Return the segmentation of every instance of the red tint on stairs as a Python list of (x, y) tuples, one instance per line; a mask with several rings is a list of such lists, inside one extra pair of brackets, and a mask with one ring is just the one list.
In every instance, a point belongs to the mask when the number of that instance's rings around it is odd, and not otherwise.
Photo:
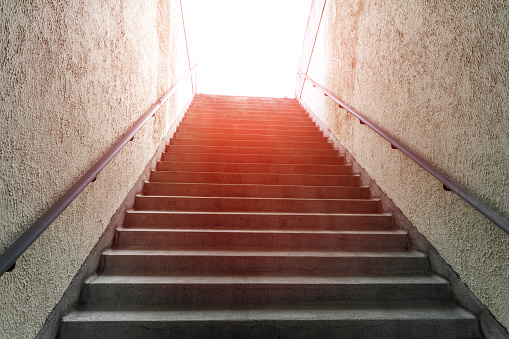
[(451, 303), (447, 281), (428, 272), (426, 255), (409, 249), (406, 231), (394, 228), (391, 215), (383, 212), (379, 200), (370, 198), (368, 187), (362, 187), (358, 176), (325, 138), (296, 100), (197, 95), (144, 189), (137, 197), (134, 209), (127, 213), (125, 225), (117, 230), (116, 241), (113, 248), (104, 252), (101, 273), (89, 278), (83, 289), (81, 306), (62, 320), (60, 338), (326, 338), (475, 338), (480, 336), (475, 317)]

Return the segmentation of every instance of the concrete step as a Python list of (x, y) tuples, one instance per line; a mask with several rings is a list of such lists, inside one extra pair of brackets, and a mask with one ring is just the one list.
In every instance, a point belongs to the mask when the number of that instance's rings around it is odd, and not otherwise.
[(259, 154), (224, 154), (202, 153), (179, 154), (164, 152), (161, 157), (161, 161), (194, 162), (218, 162), (251, 163), (292, 164), (308, 164), (331, 165), (345, 165), (344, 156), (318, 156), (310, 155), (306, 156), (300, 155)]
[(331, 186), (359, 186), (360, 182), (360, 176), (355, 174), (345, 175), (314, 175), (292, 174), (280, 174), (264, 173), (266, 174), (250, 173), (212, 172), (182, 172), (160, 171), (151, 171), (150, 178), (151, 182), (199, 183), (248, 184), (275, 185)]
[(196, 308), (209, 307), (239, 307), (279, 305), (293, 306), (304, 303), (308, 305), (339, 305), (346, 302), (424, 302), (447, 302), (449, 295), (449, 286), (447, 281), (437, 276), (421, 274), (422, 275), (349, 277), (323, 276), (318, 277), (269, 275), (259, 276), (248, 275), (190, 276), (128, 276), (108, 275), (94, 276), (88, 279), (83, 289), (81, 308), (106, 308), (113, 309), (135, 307), (170, 307), (174, 309), (192, 307)]
[(241, 102), (239, 101), (225, 100), (203, 101), (198, 99), (192, 101), (191, 107), (195, 108), (200, 106), (204, 107), (208, 109), (220, 108), (241, 109), (245, 109), (249, 108), (254, 109), (272, 109), (279, 110), (294, 109), (298, 109), (303, 110), (302, 106), (295, 100), (277, 101), (272, 100), (268, 101), (261, 101), (257, 99), (256, 102), (251, 100)]
[(299, 121), (312, 122), (312, 120), (307, 113), (300, 111), (289, 111), (285, 112), (279, 111), (263, 111), (219, 110), (188, 110), (182, 119), (192, 119), (196, 118), (203, 119), (221, 119), (237, 121), (238, 120), (265, 121), (286, 121), (290, 122)]
[(289, 213), (275, 212), (271, 213), (255, 212), (207, 212), (165, 211), (129, 210), (126, 214), (125, 222), (128, 227), (137, 228), (160, 228), (175, 229), (194, 228), (255, 229), (259, 227), (275, 229), (309, 229), (313, 227), (324, 229), (357, 231), (364, 230), (393, 230), (391, 215), (386, 213), (356, 214), (339, 213), (333, 214), (303, 213)]
[(200, 134), (205, 133), (209, 133), (212, 131), (215, 133), (249, 135), (253, 134), (269, 136), (275, 135), (280, 136), (285, 136), (292, 137), (297, 134), (300, 136), (311, 137), (320, 137), (324, 135), (317, 127), (313, 130), (307, 130), (301, 131), (297, 128), (289, 127), (285, 129), (277, 129), (265, 128), (254, 126), (251, 128), (239, 128), (223, 127), (219, 128), (199, 127), (179, 126), (177, 129), (178, 132), (199, 133)]
[(258, 105), (270, 104), (285, 105), (298, 105), (298, 101), (293, 98), (285, 98), (263, 97), (239, 96), (220, 95), (206, 94), (200, 93), (195, 96), (193, 103), (205, 103), (210, 104), (217, 105), (223, 102), (230, 105), (240, 104), (251, 103)]
[(263, 97), (241, 96), (222, 95), (212, 94), (198, 93), (194, 98), (193, 103), (199, 103), (203, 102), (209, 104), (213, 104), (215, 105), (224, 102), (228, 104), (232, 104), (253, 103), (257, 105), (262, 105), (268, 103), (282, 105), (280, 104), (291, 105), (296, 105), (299, 103), (293, 98), (285, 98)]
[(370, 198), (369, 187), (323, 186), (308, 186), (286, 185), (255, 185), (221, 184), (189, 183), (163, 183), (145, 182), (143, 192), (146, 195), (188, 196), (219, 197), (256, 197), (279, 198), (337, 199), (366, 199)]
[(226, 146), (206, 146), (184, 145), (166, 145), (166, 153), (179, 154), (207, 153), (222, 154), (238, 154), (275, 155), (294, 155), (303, 156), (307, 155), (333, 157), (338, 155), (338, 151), (331, 148), (325, 149), (289, 148), (259, 147), (248, 147)]
[(320, 136), (312, 136), (312, 137), (296, 135), (290, 136), (267, 135), (253, 134), (243, 134), (221, 133), (217, 133), (213, 131), (211, 131), (204, 133), (199, 133), (177, 132), (174, 134), (174, 138), (183, 139), (206, 139), (227, 140), (250, 141), (258, 141), (281, 142), (298, 142), (296, 143), (305, 142), (328, 142), (328, 139), (322, 135)]
[(298, 213), (305, 211), (308, 213), (376, 213), (381, 211), (380, 199), (308, 199), (262, 198), (221, 197), (181, 196), (158, 196), (137, 194), (135, 204), (136, 210), (152, 210), (185, 211), (248, 212), (275, 212)]
[(308, 116), (281, 116), (277, 115), (269, 116), (265, 114), (253, 115), (246, 116), (244, 115), (226, 114), (198, 113), (187, 112), (183, 120), (183, 121), (188, 122), (213, 123), (231, 123), (231, 122), (243, 124), (248, 124), (254, 122), (257, 124), (265, 124), (269, 125), (276, 124), (278, 125), (286, 123), (296, 123), (315, 124)]
[(292, 148), (311, 149), (321, 150), (322, 149), (329, 150), (333, 148), (331, 143), (321, 141), (319, 142), (307, 142), (285, 141), (255, 140), (235, 140), (213, 139), (204, 139), (174, 138), (170, 140), (169, 145), (201, 146), (230, 147), (260, 148), (269, 148), (292, 149)]
[(352, 174), (351, 165), (311, 165), (295, 164), (291, 165), (279, 164), (263, 164), (216, 162), (179, 162), (159, 161), (156, 166), (156, 171), (177, 171), (200, 172), (213, 172), (252, 173), (258, 173), (263, 174), (267, 173), (280, 174), (337, 175), (345, 175)]
[(257, 107), (248, 105), (240, 106), (202, 106), (192, 105), (186, 113), (193, 114), (228, 114), (241, 116), (260, 115), (265, 115), (270, 117), (275, 116), (288, 116), (309, 117), (304, 109), (297, 107), (281, 107), (273, 106)]
[(296, 102), (292, 103), (254, 103), (256, 104), (248, 103), (238, 103), (224, 102), (206, 103), (202, 103), (197, 101), (190, 104), (189, 110), (204, 110), (208, 111), (221, 110), (244, 111), (273, 111), (278, 112), (293, 111), (297, 111), (304, 112), (303, 108)]
[(201, 106), (205, 107), (209, 109), (218, 108), (246, 108), (265, 109), (269, 108), (278, 109), (303, 109), (296, 100), (290, 101), (291, 100), (283, 101), (262, 101), (258, 100), (254, 101), (250, 100), (245, 101), (219, 100), (209, 101), (203, 100), (197, 99), (193, 100), (191, 107), (195, 108), (196, 107)]
[(117, 234), (117, 248), (127, 249), (132, 248), (146, 248), (150, 243), (150, 249), (167, 249), (172, 250), (183, 249), (252, 250), (264, 251), (287, 250), (311, 250), (332, 251), (336, 250), (349, 251), (395, 251), (407, 249), (407, 232), (398, 230), (390, 231), (335, 231), (315, 229), (309, 230), (275, 230), (265, 229), (261, 226), (255, 230), (190, 229), (130, 228), (119, 228)]
[(258, 99), (254, 100), (236, 101), (232, 101), (231, 99), (225, 100), (215, 100), (211, 101), (207, 100), (202, 100), (199, 98), (195, 98), (190, 106), (193, 108), (200, 107), (204, 107), (208, 109), (221, 108), (233, 108), (237, 109), (242, 108), (267, 109), (273, 108), (274, 109), (298, 109), (303, 110), (299, 103), (295, 100), (273, 100), (273, 99), (264, 101)]
[(282, 116), (277, 114), (269, 115), (263, 113), (252, 114), (248, 115), (244, 114), (230, 114), (226, 113), (220, 114), (202, 113), (192, 112), (186, 114), (180, 123), (193, 124), (229, 124), (248, 125), (252, 124), (269, 127), (272, 126), (286, 126), (290, 125), (294, 126), (317, 127), (314, 121), (309, 116), (298, 114)]
[(236, 308), (224, 309), (156, 310), (134, 310), (130, 312), (106, 310), (102, 311), (76, 311), (63, 318), (60, 334), (60, 339), (84, 339), (93, 338), (102, 339), (175, 338), (187, 339), (218, 338), (276, 338), (289, 339), (312, 338), (361, 338), (365, 339), (384, 338), (458, 339), (481, 338), (475, 317), (464, 310), (452, 305), (426, 303), (427, 304), (395, 305), (387, 304), (340, 306), (290, 307), (261, 307), (254, 309)]
[(216, 250), (184, 250), (110, 249), (102, 253), (102, 270), (108, 274), (133, 275), (197, 274), (202, 275), (235, 274), (269, 274), (290, 275), (294, 274), (312, 276), (320, 275), (351, 276), (381, 274), (420, 274), (426, 272), (428, 268), (427, 256), (419, 252), (412, 251), (377, 252), (327, 251), (304, 251), (300, 250), (286, 251), (280, 250), (276, 251)]
[(179, 128), (194, 127), (200, 128), (219, 129), (226, 128), (242, 130), (245, 129), (261, 129), (294, 130), (298, 129), (302, 131), (315, 131), (319, 128), (310, 120), (306, 122), (281, 122), (277, 123), (254, 120), (249, 120), (244, 122), (240, 122), (236, 120), (232, 120), (225, 122), (202, 122), (194, 119), (190, 121), (186, 118), (179, 124)]

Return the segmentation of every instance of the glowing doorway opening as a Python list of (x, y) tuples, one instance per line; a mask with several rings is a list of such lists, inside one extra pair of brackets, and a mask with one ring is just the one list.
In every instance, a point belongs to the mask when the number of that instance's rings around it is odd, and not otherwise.
[(212, 94), (281, 97), (294, 97), (296, 71), (299, 61), (304, 33), (312, 0), (192, 0), (187, 0), (193, 33), (195, 61), (199, 64), (198, 75), (198, 92)]

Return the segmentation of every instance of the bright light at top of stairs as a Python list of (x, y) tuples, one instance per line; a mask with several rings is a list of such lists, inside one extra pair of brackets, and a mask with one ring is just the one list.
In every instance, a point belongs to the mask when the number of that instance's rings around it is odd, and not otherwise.
[(312, 0), (264, 0), (250, 1), (228, 0), (189, 0), (188, 8), (193, 27), (194, 49), (197, 62), (200, 66), (199, 72), (198, 91), (204, 93), (215, 94), (284, 97), (294, 97), (295, 80), (307, 18)]

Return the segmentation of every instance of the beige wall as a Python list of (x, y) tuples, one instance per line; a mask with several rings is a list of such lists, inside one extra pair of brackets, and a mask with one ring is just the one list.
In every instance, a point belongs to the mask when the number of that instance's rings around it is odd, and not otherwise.
[[(0, 5), (0, 131), (0, 252), (5, 249), (89, 169), (157, 100), (176, 80), (186, 74), (188, 67), (179, 1), (162, 0), (70, 1), (3, 1)], [(160, 141), (192, 93), (189, 83), (159, 111), (101, 174), (69, 207), (19, 260), (16, 269), (0, 278), (0, 338), (27, 338), (34, 337), (105, 228), (115, 211), (154, 153)]]
[[(328, 0), (309, 73), (347, 103), (353, 106), (502, 215), (509, 219), (509, 2), (495, 0), (473, 1), (422, 1)], [(302, 97), (348, 150), (459, 275), (466, 284), (505, 327), (509, 327), (509, 237), (454, 194), (443, 190), (442, 185), (380, 137), (307, 84)]]

